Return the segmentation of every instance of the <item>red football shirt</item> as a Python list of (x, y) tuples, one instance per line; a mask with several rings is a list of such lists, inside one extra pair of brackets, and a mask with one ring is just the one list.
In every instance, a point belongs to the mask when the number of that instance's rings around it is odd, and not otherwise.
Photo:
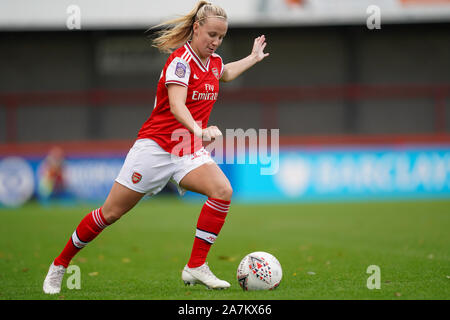
[(206, 128), (212, 108), (218, 97), (219, 86), (219, 82), (224, 70), (224, 65), (220, 56), (216, 54), (212, 54), (208, 59), (205, 65), (203, 64), (188, 42), (186, 44), (173, 52), (169, 57), (163, 69), (158, 83), (154, 109), (150, 116), (141, 128), (138, 134), (138, 139), (149, 138), (158, 143), (165, 151), (181, 156), (185, 154), (191, 154), (199, 150), (202, 146), (200, 139), (194, 139), (194, 135), (187, 130), (173, 115), (170, 110), (167, 86), (169, 84), (175, 84), (187, 87), (187, 92), (186, 105), (195, 120), (202, 129)]

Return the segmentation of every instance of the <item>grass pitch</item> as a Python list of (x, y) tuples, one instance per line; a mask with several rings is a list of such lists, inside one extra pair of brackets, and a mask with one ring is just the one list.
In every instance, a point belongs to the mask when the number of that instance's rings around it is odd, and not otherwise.
[[(56, 206), (44, 208), (33, 202), (19, 209), (0, 209), (0, 299), (171, 299), (219, 299), (223, 300), (270, 299), (450, 299), (450, 201), (433, 201), (366, 203), (254, 205), (232, 204), (226, 223), (208, 258), (209, 264), (216, 275), (232, 284), (231, 289), (220, 291), (207, 290), (204, 286), (185, 287), (181, 279), (181, 271), (189, 257), (195, 231), (196, 222), (202, 203), (188, 203), (176, 198), (155, 197), (144, 201), (104, 232), (77, 255), (72, 263), (81, 269), (81, 289), (68, 289), (67, 282), (70, 275), (66, 274), (61, 293), (53, 296), (42, 294), (42, 284), (50, 263), (60, 252), (81, 219), (96, 206), (80, 206), (72, 207)], [(261, 292), (243, 292), (236, 281), (236, 269), (244, 255), (254, 251), (267, 251), (278, 258), (283, 268), (283, 279), (278, 290)], [(367, 268), (371, 265), (379, 265), (381, 273), (381, 289), (367, 289)]]

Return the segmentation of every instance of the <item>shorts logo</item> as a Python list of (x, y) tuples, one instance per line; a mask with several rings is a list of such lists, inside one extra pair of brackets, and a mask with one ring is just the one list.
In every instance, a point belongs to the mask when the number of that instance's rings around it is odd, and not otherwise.
[(134, 184), (135, 184), (141, 181), (142, 177), (142, 175), (141, 174), (137, 172), (133, 172), (131, 179)]
[(178, 62), (176, 66), (175, 73), (179, 78), (184, 78), (185, 76), (186, 71), (186, 67), (183, 63), (179, 62)]
[(203, 148), (191, 155), (191, 160), (193, 160), (204, 155), (208, 156), (209, 154), (209, 152), (205, 149)]
[(212, 71), (215, 77), (219, 80), (219, 73), (217, 68), (212, 68)]

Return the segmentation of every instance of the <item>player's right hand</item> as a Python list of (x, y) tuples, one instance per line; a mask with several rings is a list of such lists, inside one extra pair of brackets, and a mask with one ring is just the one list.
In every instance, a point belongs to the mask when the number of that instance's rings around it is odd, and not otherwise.
[(211, 140), (216, 138), (222, 136), (222, 132), (219, 130), (217, 126), (211, 126), (202, 130), (202, 139), (206, 141), (211, 141)]

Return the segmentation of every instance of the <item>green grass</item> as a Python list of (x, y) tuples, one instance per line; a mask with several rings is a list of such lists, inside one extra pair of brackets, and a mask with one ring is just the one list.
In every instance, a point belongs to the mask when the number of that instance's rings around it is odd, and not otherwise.
[[(51, 297), (42, 293), (42, 283), (51, 261), (60, 252), (81, 219), (94, 208), (85, 206), (44, 208), (33, 202), (20, 209), (0, 209), (0, 299), (240, 299), (450, 299), (450, 201), (414, 202), (253, 205), (233, 204), (225, 225), (208, 258), (212, 271), (233, 285), (229, 290), (211, 291), (202, 286), (185, 287), (180, 278), (181, 272), (190, 255), (196, 221), (202, 203), (186, 203), (177, 198), (156, 197), (142, 202), (115, 224), (111, 226), (77, 255), (73, 262), (81, 268), (81, 290), (69, 290), (66, 285), (69, 274), (64, 277), (62, 293)], [(263, 292), (242, 292), (236, 280), (236, 268), (242, 256), (253, 251), (266, 251), (276, 255), (283, 267), (283, 279), (278, 290)], [(369, 275), (365, 272), (369, 265), (378, 265), (381, 270), (381, 289), (369, 290), (366, 285)]]

